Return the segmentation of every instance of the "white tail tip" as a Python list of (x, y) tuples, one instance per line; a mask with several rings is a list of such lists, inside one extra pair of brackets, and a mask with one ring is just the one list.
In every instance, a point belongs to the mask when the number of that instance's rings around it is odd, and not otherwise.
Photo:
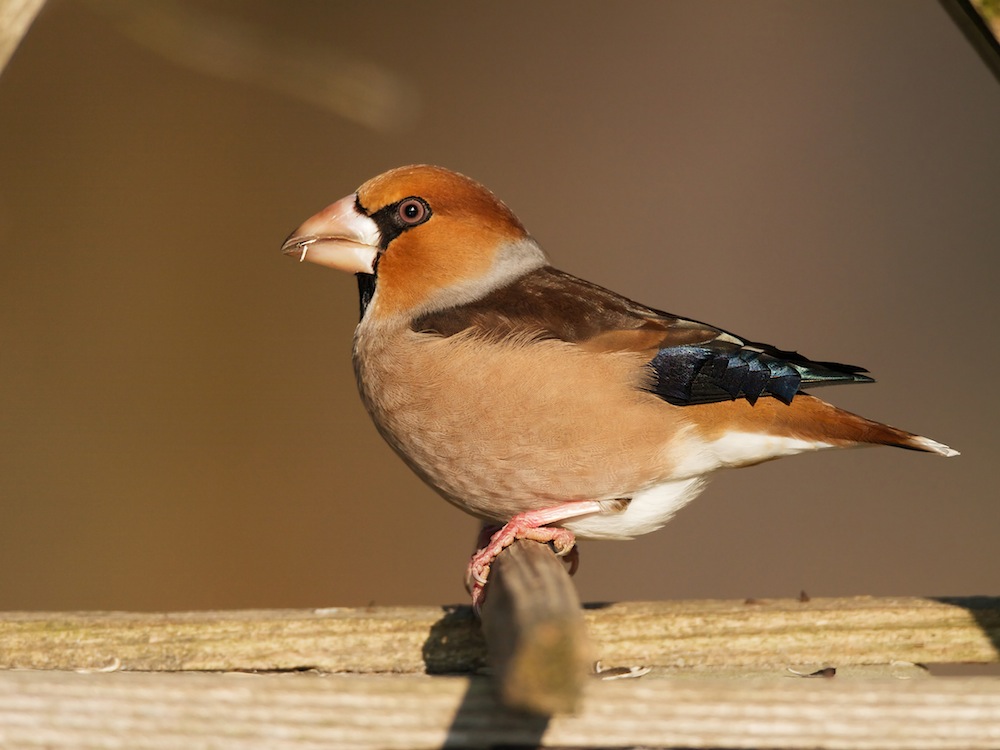
[(960, 456), (960, 452), (948, 446), (925, 437), (915, 436), (911, 441), (914, 447), (947, 457)]

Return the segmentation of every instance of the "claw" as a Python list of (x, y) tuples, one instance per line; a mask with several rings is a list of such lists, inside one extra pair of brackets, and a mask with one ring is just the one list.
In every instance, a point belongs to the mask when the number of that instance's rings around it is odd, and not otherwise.
[(575, 546), (566, 553), (564, 562), (568, 565), (568, 573), (571, 577), (577, 572), (579, 565), (579, 552), (578, 547)]
[(492, 561), (517, 539), (526, 539), (543, 543), (551, 543), (556, 554), (567, 559), (571, 575), (577, 570), (578, 556), (575, 545), (575, 534), (566, 528), (546, 525), (572, 518), (602, 511), (601, 503), (594, 501), (577, 501), (516, 515), (506, 524), (494, 532), (492, 527), (485, 527), (480, 531), (479, 548), (470, 560), (466, 574), (466, 587), (471, 595), (474, 609), (478, 615), (484, 598)]

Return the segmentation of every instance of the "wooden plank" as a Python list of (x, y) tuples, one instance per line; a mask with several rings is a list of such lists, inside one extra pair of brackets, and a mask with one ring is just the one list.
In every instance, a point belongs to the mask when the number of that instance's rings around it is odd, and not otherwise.
[(0, 0), (0, 75), (4, 69), (44, 4), (44, 0)]
[(659, 679), (654, 676), (613, 682), (587, 681), (582, 711), (576, 716), (540, 717), (510, 712), (498, 705), (488, 681), (482, 678), (379, 675), (136, 673), (84, 674), (49, 672), (0, 672), (0, 746), (7, 748), (121, 748), (168, 750), (264, 748), (271, 750), (472, 747), (637, 747), (794, 748), (935, 750), (1000, 748), (1000, 678), (937, 678), (921, 680), (755, 679)]
[(544, 715), (575, 711), (582, 697), (584, 682), (594, 659), (577, 594), (564, 565), (547, 545), (519, 539), (499, 555), (492, 565), (485, 602), (482, 608), (482, 627), (501, 702), (506, 706)]
[(594, 611), (587, 623), (603, 660), (683, 667), (780, 667), (784, 664), (833, 664), (837, 665), (886, 664), (896, 661), (927, 663), (997, 663), (1000, 659), (1000, 598), (986, 597), (945, 598), (884, 597), (856, 597), (808, 600), (707, 601), (635, 603), (611, 606), (606, 612)]
[[(316, 669), (327, 672), (449, 673), (474, 671), (486, 665), (486, 651), (479, 626), (468, 607), (379, 607), (354, 609), (284, 610), (168, 613), (0, 613), (0, 669), (99, 669), (116, 665), (123, 670), (283, 670)], [(857, 597), (840, 599), (776, 600), (754, 603), (712, 600), (591, 605), (583, 615), (598, 658), (610, 665), (711, 669), (719, 668), (782, 672), (787, 666), (888, 664), (895, 661), (931, 663), (1000, 663), (1000, 598), (979, 597), (942, 599)]]

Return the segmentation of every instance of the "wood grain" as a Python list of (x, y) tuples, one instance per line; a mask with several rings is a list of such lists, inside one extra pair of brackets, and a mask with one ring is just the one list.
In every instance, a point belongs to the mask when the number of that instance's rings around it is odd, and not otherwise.
[[(282, 671), (312, 669), (328, 672), (383, 673), (446, 673), (475, 671), (488, 663), (480, 626), (467, 606), (450, 607), (391, 607), (170, 613), (58, 612), (0, 613), (0, 669), (99, 669), (117, 665), (122, 670)], [(588, 605), (583, 614), (596, 657), (611, 665), (639, 665), (690, 669), (723, 667), (757, 672), (782, 671), (789, 665), (832, 664), (839, 667), (897, 662), (997, 664), (1000, 639), (1000, 598), (881, 598), (855, 597), (810, 600), (779, 599), (748, 604), (734, 599)]]
[(896, 748), (900, 750), (970, 750), (1000, 747), (1000, 678), (899, 680), (731, 679), (658, 679), (653, 676), (616, 682), (588, 681), (580, 714), (547, 719), (508, 711), (498, 704), (488, 679), (415, 675), (270, 675), (171, 673), (76, 674), (65, 672), (0, 672), (0, 746), (7, 748), (155, 748), (159, 750), (210, 748), (266, 748), (270, 750), (473, 747), (623, 747), (812, 748)]

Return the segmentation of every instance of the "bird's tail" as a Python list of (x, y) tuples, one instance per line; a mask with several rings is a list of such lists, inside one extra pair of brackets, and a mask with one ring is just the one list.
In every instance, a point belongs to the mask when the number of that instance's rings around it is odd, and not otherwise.
[(935, 440), (868, 419), (836, 407), (816, 397), (799, 393), (790, 408), (786, 408), (784, 416), (789, 422), (789, 427), (805, 433), (811, 433), (810, 437), (819, 441), (827, 441), (847, 446), (852, 445), (879, 444), (932, 453), (948, 457), (959, 455), (959, 451)]

